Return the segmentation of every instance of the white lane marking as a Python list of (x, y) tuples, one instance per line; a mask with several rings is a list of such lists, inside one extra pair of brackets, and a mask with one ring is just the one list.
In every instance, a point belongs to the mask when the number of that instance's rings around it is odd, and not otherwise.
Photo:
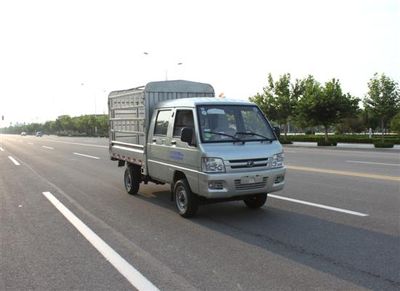
[(374, 162), (358, 161), (352, 160), (348, 160), (345, 162), (352, 163), (366, 164), (377, 165), (394, 166), (400, 167), (400, 164), (386, 163)]
[[(397, 157), (398, 153), (394, 151), (392, 152), (386, 152), (372, 151), (368, 150), (368, 151), (355, 150), (350, 150), (342, 148), (340, 149), (318, 149), (317, 147), (313, 148), (307, 147), (293, 147), (297, 151), (304, 154), (310, 154), (315, 155), (315, 153), (320, 153), (324, 155), (335, 156), (339, 156), (350, 155), (351, 157), (358, 156), (364, 158), (367, 152), (369, 156), (378, 157), (382, 156), (389, 157)], [(288, 148), (290, 147), (285, 147)]]
[(4, 152), (4, 150), (1, 146), (0, 149), (0, 151)]
[(268, 197), (284, 200), (292, 202), (306, 205), (316, 207), (334, 211), (340, 212), (353, 215), (364, 217), (369, 216), (369, 214), (362, 213), (354, 211), (338, 208), (320, 204), (313, 203), (305, 201), (295, 199), (281, 196), (270, 194), (268, 194)]
[(47, 149), (54, 150), (54, 148), (52, 147), (46, 146), (42, 146), (42, 147)]
[(16, 166), (20, 166), (20, 164), (16, 159), (11, 156), (8, 156), (8, 157)]
[(89, 155), (78, 153), (75, 152), (72, 154), (76, 155), (89, 158), (95, 159), (99, 159), (101, 158)]
[(46, 141), (58, 143), (68, 144), (84, 146), (90, 147), (105, 148), (109, 148), (109, 146), (105, 146), (92, 144), (88, 144), (80, 143), (70, 142), (58, 141), (50, 139), (46, 139)]
[(347, 171), (341, 171), (329, 169), (314, 168), (308, 167), (294, 166), (290, 165), (286, 165), (287, 170), (288, 169), (295, 170), (308, 172), (312, 172), (330, 174), (348, 176), (359, 177), (375, 179), (391, 181), (400, 181), (400, 177), (396, 176), (392, 176), (380, 175), (364, 173)]
[(104, 241), (58, 200), (52, 193), (48, 192), (43, 192), (43, 194), (63, 215), (108, 261), (138, 290), (160, 290), (154, 285), (137, 270), (116, 252)]

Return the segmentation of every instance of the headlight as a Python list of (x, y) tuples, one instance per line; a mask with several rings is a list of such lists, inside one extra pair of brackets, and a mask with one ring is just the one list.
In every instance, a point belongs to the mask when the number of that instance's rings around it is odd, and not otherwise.
[(208, 173), (224, 173), (225, 171), (225, 167), (222, 159), (218, 158), (214, 158), (204, 157), (202, 159), (202, 171)]
[(284, 154), (282, 151), (281, 153), (275, 154), (273, 155), (271, 165), (272, 168), (276, 168), (283, 167), (284, 163), (283, 164), (284, 158)]

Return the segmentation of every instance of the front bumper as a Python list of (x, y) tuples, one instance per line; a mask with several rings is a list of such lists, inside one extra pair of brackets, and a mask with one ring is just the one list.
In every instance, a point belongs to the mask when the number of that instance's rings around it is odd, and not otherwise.
[(202, 173), (199, 176), (199, 191), (198, 195), (208, 198), (229, 198), (231, 197), (247, 195), (263, 193), (270, 193), (283, 189), (285, 182), (285, 177), (286, 167), (271, 169), (253, 172), (229, 173), (218, 173), (214, 174)]

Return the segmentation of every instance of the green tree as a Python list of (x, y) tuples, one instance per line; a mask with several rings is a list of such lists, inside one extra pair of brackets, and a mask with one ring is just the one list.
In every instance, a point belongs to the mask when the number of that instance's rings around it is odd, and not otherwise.
[(382, 134), (382, 143), (384, 140), (384, 135), (385, 127), (390, 120), (399, 112), (400, 108), (400, 95), (398, 85), (398, 83), (388, 77), (384, 74), (378, 75), (378, 73), (375, 73), (373, 78), (371, 78), (368, 84), (368, 92), (364, 102), (366, 108), (368, 108), (375, 116), (379, 118), (380, 122), (380, 126)]
[(4, 129), (4, 132), (18, 134), (24, 131), (32, 134), (38, 131), (43, 131), (48, 134), (52, 133), (65, 134), (65, 133), (72, 134), (77, 132), (83, 134), (91, 136), (95, 135), (106, 136), (108, 135), (108, 115), (85, 115), (77, 117), (71, 117), (67, 115), (63, 115), (58, 117), (55, 121), (47, 121), (43, 124), (38, 123), (24, 124), (17, 124), (13, 126), (10, 126)]
[(366, 107), (361, 113), (363, 122), (368, 129), (371, 128), (374, 132), (379, 126), (379, 118), (376, 117), (373, 113), (370, 108)]
[(81, 116), (72, 118), (72, 121), (76, 130), (80, 133), (92, 136), (95, 135), (103, 135), (103, 136), (107, 135), (108, 131), (108, 116), (106, 115), (85, 115)]
[(281, 125), (284, 125), (284, 133), (286, 138), (288, 129), (287, 125), (293, 116), (295, 111), (295, 107), (298, 99), (303, 92), (304, 88), (303, 82), (300, 80), (296, 80), (295, 84), (291, 84), (291, 77), (289, 73), (282, 75), (278, 80), (274, 82), (271, 72), (268, 76), (268, 82), (267, 86), (263, 88), (263, 94), (258, 93), (254, 96), (249, 98), (250, 101), (256, 103), (268, 117), (268, 118), (277, 122)]
[(43, 125), (43, 131), (46, 133), (50, 134), (54, 134), (56, 131), (56, 122), (54, 121), (46, 121)]
[(42, 129), (42, 124), (38, 123), (33, 123), (26, 125), (23, 127), (27, 130), (23, 130), (29, 133), (34, 134), (38, 131), (41, 131)]
[(98, 134), (102, 136), (107, 136), (108, 134), (109, 127), (108, 122), (108, 115), (98, 115), (96, 116), (98, 129)]
[(61, 115), (63, 116), (59, 116), (56, 120), (56, 129), (59, 131), (70, 132), (74, 130), (74, 126), (72, 120), (72, 118), (68, 115)]
[(270, 120), (275, 120), (276, 112), (275, 108), (268, 102), (266, 97), (265, 94), (263, 94), (257, 93), (255, 96), (249, 97), (250, 102), (252, 102), (258, 105), (259, 107)]
[(75, 130), (79, 133), (83, 133), (84, 131), (84, 127), (83, 120), (82, 116), (78, 116), (80, 117), (73, 117), (72, 120)]
[(318, 81), (317, 82), (311, 74), (304, 80), (304, 89), (303, 96), (299, 100), (296, 109), (296, 123), (301, 127), (312, 127), (320, 124), (314, 117), (317, 113), (316, 108), (318, 100), (322, 94), (322, 90), (321, 85)]
[(400, 136), (400, 112), (396, 114), (391, 121), (390, 128), (392, 131), (397, 132)]
[(359, 99), (352, 96), (348, 93), (343, 95), (339, 80), (333, 79), (323, 86), (315, 80), (313, 76), (308, 76), (305, 81), (305, 88), (303, 96), (299, 101), (297, 107), (298, 119), (300, 119), (303, 124), (310, 126), (317, 126), (321, 125), (324, 127), (325, 135), (325, 141), (328, 142), (328, 131), (330, 127), (341, 122), (344, 118), (353, 116), (357, 113)]
[(274, 106), (274, 100), (273, 91), (274, 85), (273, 81), (272, 76), (270, 73), (268, 76), (268, 82), (267, 86), (263, 88), (263, 92), (262, 94), (258, 93), (254, 96), (249, 98), (250, 101), (256, 104), (257, 104), (267, 117), (271, 120), (277, 121), (278, 117), (278, 114), (276, 106)]
[(362, 132), (366, 129), (362, 114), (361, 112), (356, 115), (358, 116), (344, 118), (340, 123), (336, 125), (336, 132), (340, 134), (347, 133), (360, 133)]
[(90, 115), (81, 115), (83, 116), (75, 117), (72, 119), (74, 126), (79, 133), (83, 134), (90, 135), (89, 116)]

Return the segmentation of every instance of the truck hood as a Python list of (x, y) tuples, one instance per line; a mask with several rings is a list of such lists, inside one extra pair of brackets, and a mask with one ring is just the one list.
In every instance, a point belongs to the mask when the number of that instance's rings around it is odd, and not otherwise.
[(282, 145), (277, 141), (270, 142), (246, 142), (245, 144), (223, 143), (214, 143), (200, 144), (201, 149), (204, 157), (217, 157), (226, 160), (255, 159), (265, 157), (271, 157), (275, 154), (280, 153), (283, 151)]

